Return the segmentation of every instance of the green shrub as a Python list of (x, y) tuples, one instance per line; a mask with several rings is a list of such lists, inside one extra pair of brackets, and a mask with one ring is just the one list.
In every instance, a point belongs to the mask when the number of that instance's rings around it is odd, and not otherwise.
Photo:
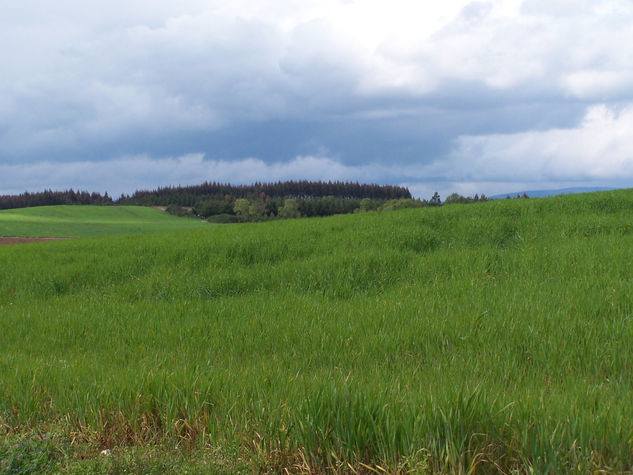
[(216, 215), (211, 216), (206, 220), (210, 223), (224, 224), (235, 223), (239, 222), (237, 216), (225, 213), (224, 213)]

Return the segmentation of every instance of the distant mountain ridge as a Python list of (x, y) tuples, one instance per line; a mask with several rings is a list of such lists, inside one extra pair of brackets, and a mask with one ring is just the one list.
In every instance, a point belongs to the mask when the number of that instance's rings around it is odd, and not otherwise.
[(517, 195), (522, 196), (525, 194), (531, 198), (546, 197), (567, 194), (573, 194), (603, 191), (610, 191), (616, 189), (612, 187), (571, 187), (573, 188), (568, 188), (549, 190), (530, 190), (507, 193), (499, 194), (491, 196), (490, 199), (504, 199), (508, 196), (514, 199)]

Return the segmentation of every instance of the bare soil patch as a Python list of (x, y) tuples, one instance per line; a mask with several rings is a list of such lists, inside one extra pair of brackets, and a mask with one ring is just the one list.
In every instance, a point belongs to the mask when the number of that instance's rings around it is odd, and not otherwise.
[(0, 237), (0, 246), (5, 245), (19, 244), (23, 244), (32, 242), (53, 241), (64, 240), (69, 238), (37, 238), (15, 237)]

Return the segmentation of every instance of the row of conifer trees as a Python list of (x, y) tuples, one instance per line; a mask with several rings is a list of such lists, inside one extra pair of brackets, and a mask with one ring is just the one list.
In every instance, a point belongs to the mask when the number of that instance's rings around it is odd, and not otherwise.
[(216, 200), (232, 202), (237, 199), (259, 200), (264, 201), (272, 199), (279, 200), (290, 198), (302, 201), (324, 198), (333, 198), (337, 200), (361, 200), (366, 198), (382, 201), (393, 199), (410, 199), (411, 195), (408, 189), (404, 187), (389, 185), (363, 184), (356, 182), (307, 181), (303, 180), (272, 183), (255, 183), (251, 185), (235, 185), (212, 182), (206, 182), (200, 185), (160, 187), (153, 190), (139, 190), (130, 195), (121, 195), (119, 199), (113, 200), (107, 193), (103, 194), (70, 189), (63, 191), (46, 190), (42, 192), (26, 192), (22, 194), (0, 196), (0, 209), (6, 209), (53, 205), (95, 204), (99, 205), (108, 204), (158, 206), (166, 206), (173, 205), (187, 207), (198, 206), (202, 203)]
[(71, 189), (63, 191), (53, 191), (49, 189), (42, 192), (31, 193), (27, 192), (17, 195), (6, 195), (0, 196), (0, 209), (7, 209), (33, 207), (39, 206), (62, 205), (102, 205), (113, 204), (113, 201), (107, 192), (103, 195), (99, 193), (83, 191), (75, 190)]
[(162, 206), (172, 205), (187, 206), (194, 206), (202, 201), (214, 199), (220, 199), (228, 196), (234, 199), (256, 199), (262, 195), (273, 199), (282, 198), (308, 199), (330, 197), (342, 199), (355, 199), (359, 200), (365, 198), (380, 200), (411, 198), (411, 194), (407, 188), (399, 186), (370, 184), (361, 184), (357, 182), (327, 181), (305, 181), (290, 181), (271, 183), (255, 183), (251, 185), (235, 185), (212, 182), (206, 182), (200, 185), (190, 186), (164, 187), (153, 190), (140, 190), (131, 195), (123, 195), (118, 199), (118, 204), (128, 204)]

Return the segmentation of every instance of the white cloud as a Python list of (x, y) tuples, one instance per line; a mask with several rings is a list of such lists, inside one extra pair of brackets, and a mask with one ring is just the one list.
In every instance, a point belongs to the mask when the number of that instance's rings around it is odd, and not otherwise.
[(493, 2), (448, 1), (432, 3), (408, 0), (348, 2), (327, 1), (188, 2), (112, 2), (100, 8), (69, 0), (43, 12), (33, 0), (9, 7), (0, 26), (3, 93), (15, 99), (17, 111), (28, 97), (38, 96), (52, 118), (60, 112), (44, 98), (50, 95), (94, 109), (97, 115), (118, 114), (121, 108), (99, 109), (103, 90), (93, 90), (96, 83), (108, 89), (115, 105), (126, 87), (141, 95), (144, 89), (151, 90), (150, 112), (132, 117), (132, 124), (143, 124), (165, 114), (164, 104), (178, 101), (192, 109), (228, 120), (253, 116), (263, 118), (285, 113), (301, 114), (307, 97), (327, 102), (330, 95), (370, 95), (393, 91), (414, 95), (427, 94), (451, 80), (479, 82), (491, 88), (538, 87), (582, 97), (621, 92), (633, 72), (630, 60), (633, 48), (630, 26), (633, 8), (629, 2), (606, 0), (572, 3), (574, 7), (558, 8), (559, 2), (500, 0)]
[(514, 134), (498, 134), (479, 136), (463, 136), (457, 140), (455, 149), (450, 159), (432, 165), (429, 169), (455, 180), (480, 181), (514, 181), (534, 182), (551, 181), (618, 182), (624, 180), (633, 180), (633, 105), (617, 111), (604, 105), (597, 105), (588, 109), (582, 122), (576, 128), (526, 132)]
[(626, 70), (604, 70), (588, 69), (570, 73), (563, 78), (562, 81), (565, 88), (571, 95), (581, 98), (590, 98), (601, 97), (612, 95), (622, 95), (631, 92), (633, 81), (633, 69)]

